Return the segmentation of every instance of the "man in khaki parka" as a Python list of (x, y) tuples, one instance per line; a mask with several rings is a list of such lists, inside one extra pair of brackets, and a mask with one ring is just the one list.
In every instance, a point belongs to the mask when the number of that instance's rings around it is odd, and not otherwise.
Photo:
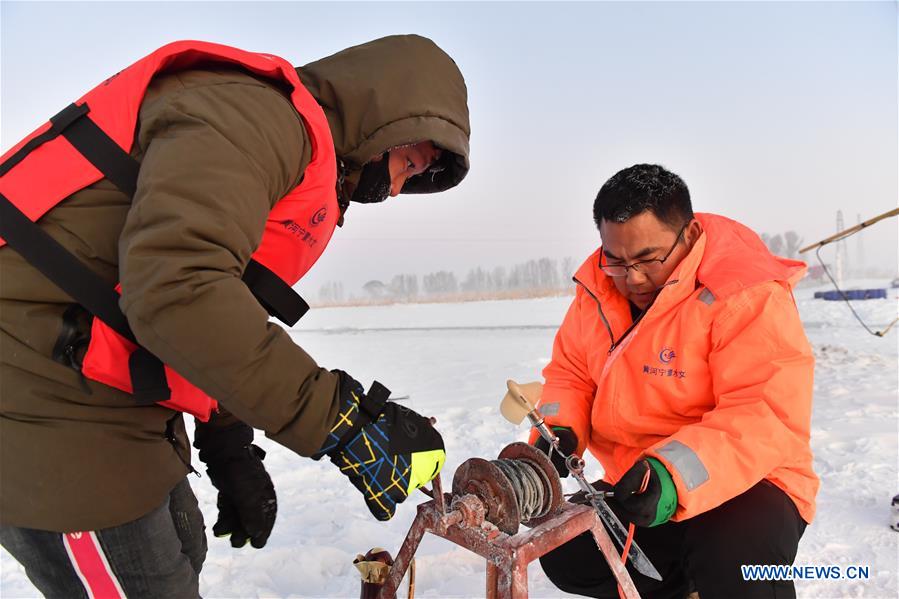
[[(410, 491), (433, 478), (443, 463), (443, 445), (438, 434), (415, 413), (397, 406), (380, 391), (375, 413), (361, 385), (344, 372), (323, 370), (270, 319), (241, 279), (273, 204), (302, 181), (313, 152), (306, 126), (280, 85), (232, 66), (211, 64), (156, 76), (143, 96), (131, 154), (141, 165), (133, 199), (104, 179), (70, 196), (37, 222), (40, 227), (112, 286), (121, 283), (120, 306), (138, 343), (220, 404), (208, 423), (197, 422), (195, 444), (219, 493), (216, 534), (231, 534), (232, 545), (264, 545), (275, 520), (275, 494), (261, 461), (264, 454), (252, 444), (253, 427), (302, 456), (329, 456), (364, 494), (369, 510), (386, 520)], [(128, 596), (195, 596), (206, 547), (201, 516), (185, 476), (192, 468), (182, 414), (158, 405), (138, 406), (131, 395), (84, 377), (78, 370), (90, 333), (91, 316), (9, 246), (0, 249), (0, 542), (22, 565), (40, 591), (49, 596), (76, 596), (109, 588)], [(469, 170), (469, 124), (465, 83), (454, 61), (430, 40), (412, 35), (378, 39), (296, 69), (302, 83), (325, 112), (338, 163), (337, 192), (342, 221), (349, 201), (378, 202), (393, 194), (439, 192), (457, 185)], [(353, 467), (355, 444), (382, 439), (381, 476), (404, 481), (401, 487)], [(107, 567), (97, 580), (86, 580), (83, 560), (100, 554)], [(412, 443), (397, 432), (403, 422), (423, 423), (426, 434)], [(62, 360), (55, 348), (62, 339), (68, 344)]]

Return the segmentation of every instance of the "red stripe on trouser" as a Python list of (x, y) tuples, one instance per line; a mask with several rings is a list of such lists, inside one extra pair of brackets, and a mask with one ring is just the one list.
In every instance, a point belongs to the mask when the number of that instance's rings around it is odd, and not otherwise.
[(77, 572), (84, 583), (90, 596), (95, 599), (124, 599), (124, 595), (118, 582), (115, 578), (104, 555), (94, 532), (78, 532), (63, 534), (64, 542)]

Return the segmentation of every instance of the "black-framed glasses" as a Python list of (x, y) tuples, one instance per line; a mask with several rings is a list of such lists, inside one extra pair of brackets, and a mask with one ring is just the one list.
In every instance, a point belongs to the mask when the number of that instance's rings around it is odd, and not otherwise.
[(678, 244), (685, 230), (690, 223), (688, 221), (681, 229), (678, 234), (674, 243), (663, 258), (657, 259), (644, 260), (628, 264), (603, 264), (603, 259), (604, 253), (600, 252), (599, 266), (602, 271), (607, 275), (611, 277), (625, 277), (630, 269), (645, 275), (653, 275), (660, 272), (665, 262), (671, 255)]

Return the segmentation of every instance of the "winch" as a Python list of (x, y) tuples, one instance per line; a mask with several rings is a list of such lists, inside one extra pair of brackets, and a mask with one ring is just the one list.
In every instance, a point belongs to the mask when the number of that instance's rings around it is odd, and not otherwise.
[[(624, 528), (605, 503), (603, 496), (583, 481), (583, 462), (576, 456), (568, 456), (567, 466), (583, 488), (588, 506), (564, 501), (560, 477), (548, 455), (528, 444), (517, 442), (506, 446), (495, 459), (470, 458), (458, 467), (453, 478), (451, 493), (443, 493), (440, 475), (434, 479), (432, 489), (424, 492), (433, 498), (418, 506), (416, 517), (394, 561), (385, 550), (377, 548), (357, 557), (355, 564), (363, 574), (362, 598), (393, 599), (425, 532), (442, 537), (487, 559), (485, 596), (491, 599), (522, 599), (528, 596), (527, 567), (529, 563), (587, 531), (591, 533), (619, 584), (621, 596), (627, 599), (639, 599), (639, 595), (606, 526), (638, 570), (654, 577), (658, 574), (637, 546), (620, 538)], [(543, 423), (542, 417), (513, 381), (508, 381), (509, 392), (502, 406), (503, 416), (517, 424), (527, 416), (533, 426), (547, 437), (555, 451), (559, 442)], [(410, 597), (415, 585), (410, 572)]]

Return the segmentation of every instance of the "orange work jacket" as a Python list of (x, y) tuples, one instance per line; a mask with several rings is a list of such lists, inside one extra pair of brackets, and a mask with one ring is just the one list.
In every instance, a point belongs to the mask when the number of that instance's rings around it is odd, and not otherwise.
[(812, 454), (809, 445), (814, 359), (790, 289), (806, 271), (803, 263), (773, 256), (754, 232), (733, 220), (710, 214), (696, 214), (704, 232), (634, 328), (622, 338), (633, 322), (628, 302), (599, 268), (599, 249), (578, 269), (576, 295), (555, 338), (552, 360), (544, 370), (545, 383), (540, 404), (550, 425), (571, 427), (577, 436), (580, 455), (587, 449), (602, 463), (606, 480), (614, 484), (642, 456), (656, 457), (673, 476), (679, 499), (673, 520), (684, 520), (710, 510), (767, 479), (791, 497), (804, 521), (812, 522), (819, 481), (812, 468)]

